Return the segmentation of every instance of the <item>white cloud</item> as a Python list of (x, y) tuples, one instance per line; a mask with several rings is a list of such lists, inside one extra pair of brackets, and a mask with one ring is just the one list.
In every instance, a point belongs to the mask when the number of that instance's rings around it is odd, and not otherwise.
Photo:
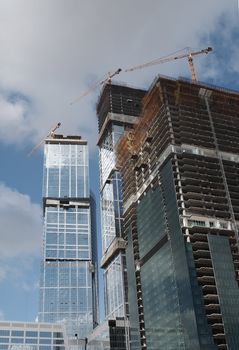
[(4, 94), (0, 94), (0, 138), (3, 142), (7, 144), (18, 143), (23, 141), (32, 136), (36, 131), (34, 131), (34, 125), (31, 125), (32, 120), (29, 114), (30, 110), (30, 104), (20, 96), (11, 100)]
[[(1, 260), (8, 258), (16, 257), (21, 255), (26, 257), (32, 255), (39, 254), (39, 250), (42, 232), (41, 209), (39, 205), (32, 203), (29, 196), (20, 193), (15, 190), (8, 187), (3, 184), (0, 184), (0, 225), (1, 229), (0, 234), (0, 254)], [(0, 275), (4, 276), (4, 271)]]
[(4, 184), (0, 183), (0, 262), (0, 283), (10, 283), (18, 289), (30, 292), (36, 289), (35, 277), (32, 273), (36, 263), (39, 264), (39, 260), (42, 234), (42, 214), (40, 206), (37, 204), (32, 203), (29, 196), (21, 193), (14, 189), (8, 187)]
[[(79, 133), (96, 144), (97, 123), (94, 110), (97, 93), (89, 96), (79, 103), (70, 107), (69, 102), (86, 90), (94, 79), (99, 79), (108, 71), (119, 67), (126, 68), (166, 54), (187, 46), (198, 47), (210, 45), (207, 41), (201, 42), (201, 37), (213, 31), (219, 17), (226, 13), (230, 21), (234, 22), (237, 11), (237, 0), (204, 0), (200, 1), (182, 0), (130, 0), (113, 1), (109, 0), (96, 1), (60, 0), (42, 1), (12, 0), (0, 3), (0, 43), (1, 47), (0, 68), (2, 91), (19, 91), (31, 100), (31, 106), (21, 101), (13, 104), (3, 98), (0, 102), (0, 138), (3, 142), (37, 141), (47, 133), (49, 128), (60, 120), (62, 123), (61, 131), (65, 133)], [(146, 71), (137, 71), (131, 75), (123, 74), (118, 79), (138, 85), (150, 82), (158, 72), (177, 76), (187, 73), (186, 62), (181, 62), (162, 65)], [(197, 67), (201, 66), (201, 58), (197, 63)], [(15, 137), (11, 136), (11, 130)]]

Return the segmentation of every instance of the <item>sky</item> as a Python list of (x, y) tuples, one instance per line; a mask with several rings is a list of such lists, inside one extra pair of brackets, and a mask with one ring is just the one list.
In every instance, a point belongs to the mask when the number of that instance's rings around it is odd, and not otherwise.
[[(0, 0), (0, 157), (1, 161), (0, 174), (0, 320), (16, 320), (31, 321), (36, 319), (38, 307), (38, 295), (42, 229), (42, 211), (41, 204), (43, 151), (41, 147), (31, 157), (27, 156), (30, 150), (43, 139), (57, 122), (62, 122), (59, 133), (80, 135), (90, 143), (90, 171), (92, 188), (98, 198), (98, 182), (97, 120), (95, 109), (100, 90), (96, 89), (78, 102), (70, 103), (111, 72), (119, 68), (126, 69), (178, 51), (187, 47), (197, 50), (209, 46), (213, 46), (213, 52), (208, 55), (199, 55), (194, 59), (198, 80), (233, 89), (239, 90), (239, 23), (238, 0), (119, 0)], [(126, 73), (123, 72), (114, 80), (147, 89), (157, 74), (169, 75), (176, 78), (180, 76), (191, 78), (186, 59), (184, 59)], [(100, 225), (98, 220), (98, 233), (100, 246)]]

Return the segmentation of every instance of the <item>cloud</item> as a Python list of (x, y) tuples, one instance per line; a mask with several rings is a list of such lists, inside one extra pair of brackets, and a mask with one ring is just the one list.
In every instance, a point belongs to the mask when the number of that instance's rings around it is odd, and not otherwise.
[[(31, 202), (30, 197), (27, 195), (22, 194), (0, 183), (0, 217), (1, 237), (0, 254), (1, 260), (21, 256), (29, 256), (39, 254), (39, 248), (41, 245), (42, 226), (41, 217), (42, 215), (40, 206)], [(4, 277), (4, 273), (0, 271), (0, 276)]]
[[(200, 75), (204, 79), (211, 79), (215, 83), (227, 87), (239, 86), (238, 82), (239, 64), (239, 30), (238, 23), (235, 27), (235, 23), (230, 21), (230, 17), (227, 15), (219, 17), (216, 23), (214, 32), (208, 34), (207, 40), (210, 42), (213, 42), (214, 49), (214, 53), (208, 56), (206, 61), (204, 61), (200, 68)], [(203, 37), (202, 42), (207, 38)], [(238, 14), (238, 20), (239, 18), (239, 12)]]
[(36, 289), (36, 282), (34, 282), (36, 276), (33, 275), (34, 266), (39, 264), (40, 251), (43, 225), (42, 227), (42, 214), (40, 206), (38, 204), (32, 203), (28, 195), (20, 193), (16, 190), (8, 187), (3, 183), (0, 183), (0, 244), (0, 283), (10, 284), (19, 290), (23, 290), (28, 293)]
[(30, 138), (30, 140), (37, 130), (34, 130), (34, 125), (31, 125), (30, 109), (30, 105), (29, 101), (22, 96), (17, 94), (11, 94), (8, 96), (3, 93), (0, 96), (0, 139), (6, 144), (19, 143)]
[[(41, 1), (12, 0), (0, 3), (1, 20), (0, 25), (0, 36), (1, 52), (0, 61), (1, 91), (20, 92), (30, 103), (20, 99), (14, 103), (2, 96), (0, 102), (0, 141), (5, 142), (37, 142), (48, 133), (49, 128), (58, 122), (62, 122), (61, 132), (70, 134), (78, 133), (96, 144), (97, 122), (95, 115), (95, 104), (98, 92), (93, 93), (80, 102), (70, 106), (69, 102), (89, 88), (94, 80), (100, 79), (106, 72), (119, 68), (127, 68), (164, 55), (187, 46), (198, 47), (210, 45), (207, 39), (214, 30), (219, 17), (226, 15), (231, 24), (236, 21), (237, 5), (236, 0), (205, 0), (199, 1), (177, 0), (130, 0), (114, 1), (110, 0), (94, 1), (63, 0)], [(175, 76), (188, 74), (186, 61), (161, 65), (148, 70), (137, 71), (131, 74), (122, 74), (118, 79), (141, 86), (148, 85), (158, 72)], [(196, 61), (198, 70), (205, 60), (201, 59)], [(201, 37), (206, 38), (202, 43)]]

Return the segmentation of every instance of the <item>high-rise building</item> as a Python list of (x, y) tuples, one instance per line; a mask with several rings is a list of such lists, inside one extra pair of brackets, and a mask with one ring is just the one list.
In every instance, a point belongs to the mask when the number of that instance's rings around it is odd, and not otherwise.
[(56, 135), (45, 140), (44, 165), (43, 198), (44, 231), (43, 236), (43, 254), (41, 268), (39, 321), (48, 322), (57, 322), (62, 321), (66, 324), (67, 336), (83, 340), (98, 322), (97, 273), (97, 247), (95, 226), (95, 206), (94, 199), (89, 190), (88, 144), (78, 136), (68, 136)]
[(101, 213), (102, 248), (103, 254), (101, 265), (104, 270), (105, 300), (106, 318), (113, 319), (117, 317), (126, 317), (128, 314), (127, 289), (127, 281), (125, 255), (125, 242), (122, 236), (123, 231), (122, 218), (122, 201), (121, 178), (116, 166), (115, 148), (118, 141), (125, 129), (130, 128), (137, 122), (141, 107), (141, 101), (145, 91), (125, 86), (108, 83), (103, 89), (97, 105), (97, 110), (99, 134), (98, 146), (99, 146), (100, 183)]
[(22, 322), (0, 321), (0, 349), (3, 350), (57, 350), (64, 350), (68, 348), (67, 338), (65, 333), (64, 326), (60, 324), (56, 324), (29, 322)]
[(128, 272), (131, 336), (131, 349), (210, 350), (239, 350), (239, 239), (238, 235), (239, 217), (239, 93), (225, 89), (183, 79), (176, 80), (168, 78), (158, 77), (144, 97), (141, 119), (132, 132), (122, 137), (118, 144), (118, 164), (122, 177), (124, 205), (124, 232), (127, 243), (126, 251)]

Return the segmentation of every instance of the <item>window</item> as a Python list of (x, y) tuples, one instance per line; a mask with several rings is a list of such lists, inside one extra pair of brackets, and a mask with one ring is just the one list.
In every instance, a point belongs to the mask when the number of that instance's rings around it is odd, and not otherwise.
[(23, 343), (23, 338), (12, 338), (11, 341), (11, 343)]
[(63, 338), (63, 333), (59, 332), (54, 332), (53, 335), (54, 338)]
[(26, 338), (25, 342), (27, 343), (25, 344), (37, 344), (38, 343), (38, 339), (36, 338), (31, 338), (33, 339), (29, 338)]
[(24, 335), (24, 331), (14, 330), (12, 330), (11, 335), (14, 336), (18, 336), (23, 337)]
[(26, 331), (26, 337), (38, 337), (38, 332), (34, 331)]
[(190, 227), (195, 226), (200, 226), (205, 227), (206, 225), (205, 221), (195, 220), (188, 220), (188, 224)]
[(51, 338), (51, 332), (40, 332), (40, 338)]
[(227, 229), (228, 226), (226, 222), (221, 222), (220, 223), (219, 222), (220, 228), (225, 229)]
[(10, 334), (9, 330), (0, 330), (0, 336), (9, 336)]
[(41, 345), (42, 344), (51, 344), (51, 339), (43, 338), (41, 340), (41, 337), (39, 341)]

